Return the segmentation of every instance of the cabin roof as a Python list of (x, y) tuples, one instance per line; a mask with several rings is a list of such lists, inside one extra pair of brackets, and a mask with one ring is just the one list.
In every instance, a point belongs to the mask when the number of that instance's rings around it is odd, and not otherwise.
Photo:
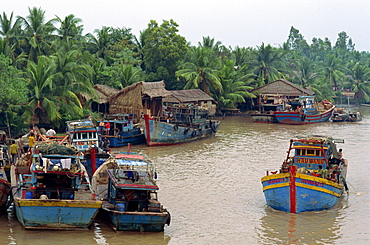
[(252, 92), (261, 94), (265, 95), (278, 96), (301, 96), (314, 95), (315, 93), (310, 89), (306, 89), (284, 79), (280, 79), (253, 90), (252, 91)]
[(215, 104), (215, 100), (210, 96), (203, 91), (199, 89), (190, 89), (188, 90), (172, 90), (168, 92), (172, 93), (164, 98), (163, 97), (163, 102), (182, 103), (186, 103), (202, 101), (211, 101)]

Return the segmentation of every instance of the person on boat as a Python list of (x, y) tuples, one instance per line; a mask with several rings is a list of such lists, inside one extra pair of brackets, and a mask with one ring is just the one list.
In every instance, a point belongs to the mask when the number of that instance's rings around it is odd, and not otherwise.
[(13, 164), (15, 164), (17, 160), (18, 156), (18, 146), (15, 142), (14, 140), (10, 146), (11, 162)]
[(102, 136), (104, 133), (105, 125), (104, 121), (101, 121), (99, 124), (99, 131)]
[(110, 129), (110, 123), (108, 120), (105, 124), (106, 135), (109, 135)]
[(56, 135), (56, 133), (54, 129), (52, 128), (50, 129), (46, 132), (46, 135), (52, 137)]
[(330, 175), (329, 177), (329, 172), (330, 168), (328, 165), (325, 170), (324, 168), (322, 175), (322, 178), (329, 179)]
[(29, 142), (29, 151), (33, 152), (33, 148), (35, 144), (35, 138), (33, 133), (32, 132), (28, 138)]
[(319, 165), (318, 167), (318, 171), (315, 173), (313, 173), (311, 174), (317, 177), (322, 177), (323, 173), (322, 165)]
[(106, 137), (104, 137), (102, 141), (102, 147), (105, 152), (107, 152), (109, 148), (110, 144), (110, 142), (108, 138)]
[(338, 154), (338, 159), (342, 161), (343, 159), (343, 154), (342, 149), (339, 149)]

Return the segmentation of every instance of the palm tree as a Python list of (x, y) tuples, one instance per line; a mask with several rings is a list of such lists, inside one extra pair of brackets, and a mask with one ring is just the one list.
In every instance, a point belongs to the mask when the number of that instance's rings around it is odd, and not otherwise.
[(349, 69), (348, 68), (349, 73), (349, 77), (352, 83), (352, 90), (357, 93), (358, 93), (359, 97), (363, 97), (364, 98), (366, 103), (370, 101), (370, 81), (369, 83), (370, 75), (370, 68), (357, 62), (354, 66)]
[(222, 87), (222, 91), (219, 93), (215, 93), (217, 94), (216, 99), (219, 104), (220, 108), (236, 108), (236, 104), (245, 102), (245, 98), (255, 98), (256, 96), (248, 91), (253, 89), (253, 87), (248, 85), (253, 79), (247, 76), (238, 71), (242, 71), (236, 67), (234, 60), (226, 60), (222, 67), (220, 71), (220, 75)]
[(315, 70), (315, 63), (310, 59), (304, 56), (300, 59), (296, 60), (292, 62), (292, 75), (295, 80), (296, 81), (303, 87), (304, 87), (310, 84), (313, 84), (315, 80), (319, 75)]
[(327, 82), (329, 84), (333, 86), (333, 90), (336, 91), (339, 89), (339, 83), (344, 81), (346, 79), (345, 74), (341, 71), (345, 69), (342, 65), (342, 61), (339, 59), (334, 56), (336, 55), (327, 54), (324, 60), (324, 61), (319, 63), (319, 69)]
[(37, 63), (29, 60), (26, 70), (26, 81), (28, 82), (29, 94), (29, 101), (26, 109), (24, 115), (27, 121), (30, 121), (31, 117), (36, 118), (41, 124), (45, 123), (48, 124), (50, 119), (54, 124), (54, 125), (58, 125), (61, 118), (61, 115), (58, 109), (56, 97), (54, 95), (54, 91), (63, 88), (55, 87), (54, 85), (54, 81), (56, 64), (49, 58), (45, 56), (40, 56)]
[(98, 98), (90, 80), (93, 70), (88, 64), (81, 61), (82, 55), (80, 51), (76, 50), (71, 50), (66, 53), (62, 52), (57, 52), (55, 56), (52, 56), (54, 62), (56, 66), (55, 67), (54, 83), (56, 87), (61, 88), (54, 92), (54, 95), (58, 97), (58, 100), (62, 102), (60, 105), (70, 114), (74, 114), (79, 116), (83, 116), (82, 106), (76, 94), (84, 93), (94, 98)]
[(42, 55), (46, 55), (50, 54), (52, 42), (55, 40), (55, 36), (53, 34), (55, 28), (52, 24), (54, 20), (51, 20), (45, 23), (45, 11), (42, 11), (41, 8), (29, 8), (29, 15), (25, 18), (18, 16), (18, 20), (24, 28), (21, 38), (22, 38), (27, 42), (23, 45), (23, 49), (28, 55), (28, 59), (35, 62), (38, 56)]
[(64, 18), (64, 20), (57, 16), (54, 20), (55, 21), (60, 24), (60, 27), (56, 30), (58, 34), (61, 38), (62, 40), (73, 39), (79, 38), (82, 34), (83, 29), (83, 25), (79, 24), (83, 22), (80, 18), (76, 18), (72, 13)]
[(112, 39), (110, 35), (111, 29), (112, 28), (108, 27), (103, 26), (101, 30), (97, 29), (93, 32), (97, 34), (97, 37), (96, 37), (90, 33), (86, 35), (88, 39), (88, 44), (90, 44), (91, 48), (90, 48), (92, 53), (94, 54), (99, 58), (101, 58), (105, 60), (109, 63), (110, 59), (108, 53), (109, 48), (112, 42)]
[(280, 50), (272, 47), (269, 43), (266, 47), (263, 42), (262, 45), (257, 48), (255, 55), (256, 62), (255, 67), (255, 72), (257, 84), (258, 87), (285, 77), (282, 71), (284, 67), (282, 61), (282, 57), (284, 53)]
[(210, 95), (210, 86), (216, 91), (222, 91), (222, 86), (220, 80), (218, 76), (217, 63), (218, 59), (215, 59), (213, 52), (210, 48), (202, 47), (191, 47), (188, 54), (188, 61), (180, 65), (179, 69), (176, 73), (176, 76), (184, 78), (187, 82), (184, 89), (199, 88), (209, 95)]
[(135, 83), (139, 81), (141, 71), (142, 71), (141, 69), (133, 67), (132, 65), (120, 65), (119, 70), (119, 75), (123, 88)]

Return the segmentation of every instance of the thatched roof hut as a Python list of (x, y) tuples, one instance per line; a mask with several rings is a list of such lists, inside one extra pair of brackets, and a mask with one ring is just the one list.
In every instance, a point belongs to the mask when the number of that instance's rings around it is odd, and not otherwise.
[(151, 115), (156, 115), (162, 111), (162, 98), (170, 95), (170, 92), (165, 89), (165, 84), (163, 80), (158, 82), (139, 82), (127, 87), (112, 95), (109, 99), (109, 114), (124, 113), (133, 113), (141, 116), (141, 113), (145, 113)]
[(199, 89), (192, 89), (188, 90), (173, 90), (169, 91), (171, 94), (163, 99), (163, 102), (172, 103), (191, 103), (206, 102), (211, 101), (212, 103), (216, 103), (214, 99), (210, 96), (201, 90)]
[(303, 88), (286, 80), (282, 79), (280, 79), (253, 90), (252, 89), (252, 93), (270, 96), (282, 96), (289, 97), (308, 96), (316, 94), (312, 91), (313, 90)]

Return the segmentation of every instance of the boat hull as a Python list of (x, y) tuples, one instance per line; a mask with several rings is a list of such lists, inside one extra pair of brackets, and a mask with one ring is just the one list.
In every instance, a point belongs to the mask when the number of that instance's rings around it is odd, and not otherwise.
[(328, 121), (333, 113), (335, 108), (333, 105), (333, 107), (326, 111), (322, 113), (312, 114), (296, 112), (283, 111), (275, 112), (275, 115), (278, 122), (284, 124), (296, 125), (307, 124), (317, 123), (324, 122)]
[(198, 128), (192, 128), (180, 126), (173, 124), (154, 120), (145, 115), (145, 135), (148, 146), (154, 146), (169, 145), (180, 144), (211, 137), (215, 135), (217, 131), (221, 121), (215, 120), (206, 120), (206, 122), (200, 124)]
[(105, 219), (108, 219), (109, 224), (114, 230), (119, 231), (133, 231), (156, 232), (160, 232), (164, 231), (165, 224), (169, 224), (170, 220), (170, 214), (167, 212), (126, 212), (108, 209), (103, 207), (102, 209)]
[(135, 128), (125, 132), (121, 132), (116, 136), (114, 136), (110, 135), (105, 137), (108, 137), (110, 142), (109, 146), (112, 148), (126, 146), (129, 144), (135, 145), (138, 144), (142, 144), (146, 142), (145, 137), (140, 128)]
[(17, 197), (13, 199), (17, 218), (24, 227), (26, 229), (36, 229), (59, 230), (79, 230), (88, 229), (95, 218), (102, 205), (102, 201), (84, 200), (61, 200), (51, 199), (47, 200), (35, 199), (22, 199)]
[(280, 173), (282, 174), (277, 174), (266, 176), (261, 179), (263, 187), (263, 190), (267, 204), (274, 209), (293, 213), (297, 213), (309, 211), (319, 211), (332, 208), (343, 194), (344, 190), (343, 186), (338, 184), (335, 182), (306, 174), (297, 173), (293, 175), (286, 173)]
[(6, 211), (8, 202), (8, 198), (11, 190), (11, 186), (9, 182), (5, 180), (1, 179), (0, 180), (0, 213), (4, 213)]
[(251, 114), (251, 116), (253, 120), (253, 122), (258, 123), (276, 123), (278, 122), (275, 115), (273, 114), (266, 114), (260, 113), (262, 114)]

